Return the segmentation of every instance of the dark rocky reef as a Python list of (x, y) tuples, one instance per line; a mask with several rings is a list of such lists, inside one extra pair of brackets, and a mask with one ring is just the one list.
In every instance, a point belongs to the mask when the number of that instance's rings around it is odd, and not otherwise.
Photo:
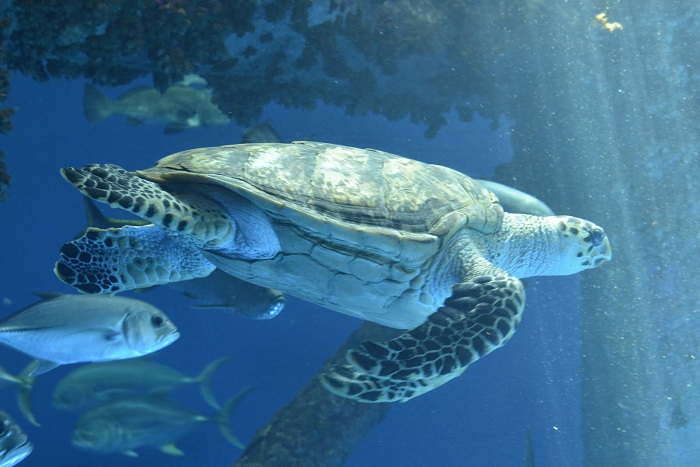
[(445, 114), (458, 106), (460, 117), (469, 118), (487, 96), (490, 82), (484, 66), (499, 47), (480, 47), (477, 31), (484, 15), (464, 2), (428, 0), (377, 0), (296, 2), (285, 0), (223, 2), (214, 0), (82, 0), (78, 1), (36, 0), (10, 0), (8, 9), (12, 24), (7, 36), (9, 67), (42, 82), (55, 77), (88, 79), (99, 85), (124, 85), (139, 77), (151, 76), (156, 87), (162, 90), (188, 73), (198, 73), (213, 86), (215, 103), (241, 125), (255, 123), (266, 103), (277, 102), (290, 107), (312, 109), (318, 101), (336, 105), (352, 115), (379, 113), (390, 119), (408, 118), (425, 126), (429, 137), (445, 124)]
[[(15, 112), (9, 108), (3, 108), (2, 105), (5, 101), (9, 92), (10, 83), (8, 71), (6, 68), (5, 32), (10, 24), (10, 19), (6, 17), (0, 17), (0, 133), (5, 134), (12, 129), (11, 117)], [(10, 177), (5, 162), (5, 153), (0, 149), (0, 200), (7, 199), (10, 181)]]

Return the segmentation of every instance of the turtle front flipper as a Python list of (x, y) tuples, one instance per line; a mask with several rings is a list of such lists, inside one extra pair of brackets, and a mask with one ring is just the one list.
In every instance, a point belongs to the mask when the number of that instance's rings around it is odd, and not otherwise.
[(60, 251), (60, 257), (55, 266), (54, 272), (63, 282), (85, 293), (105, 293), (112, 294), (132, 289), (141, 288), (207, 276), (215, 269), (214, 265), (204, 258), (197, 242), (189, 237), (173, 237), (160, 228), (152, 224), (144, 226), (128, 226), (108, 229), (88, 228), (82, 236), (63, 245)]
[(335, 366), (321, 377), (321, 383), (332, 393), (362, 402), (382, 402), (405, 401), (431, 390), (458, 376), (473, 362), (505, 344), (513, 334), (522, 314), (525, 298), (524, 286), (517, 278), (507, 275), (482, 276), (460, 283), (453, 287), (453, 294), (445, 301), (445, 305), (430, 316), (424, 324), (382, 344), (366, 341), (346, 354), (347, 364)]

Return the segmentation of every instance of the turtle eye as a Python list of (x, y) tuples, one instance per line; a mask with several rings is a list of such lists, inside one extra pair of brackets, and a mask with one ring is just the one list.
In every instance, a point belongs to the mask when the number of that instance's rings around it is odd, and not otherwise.
[(157, 315), (155, 315), (151, 317), (151, 323), (154, 328), (159, 328), (163, 325), (164, 321), (162, 317)]
[(594, 246), (598, 246), (602, 244), (604, 240), (605, 236), (603, 229), (597, 227), (592, 229), (589, 232), (589, 240), (592, 244)]

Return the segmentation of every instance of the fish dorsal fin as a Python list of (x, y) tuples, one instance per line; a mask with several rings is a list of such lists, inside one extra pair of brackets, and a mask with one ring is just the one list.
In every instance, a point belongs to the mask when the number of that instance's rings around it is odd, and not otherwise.
[(52, 299), (61, 297), (67, 294), (51, 291), (36, 291), (32, 294), (42, 299)]
[(174, 456), (181, 456), (185, 453), (172, 443), (171, 443), (164, 445), (159, 448), (160, 451), (166, 454)]

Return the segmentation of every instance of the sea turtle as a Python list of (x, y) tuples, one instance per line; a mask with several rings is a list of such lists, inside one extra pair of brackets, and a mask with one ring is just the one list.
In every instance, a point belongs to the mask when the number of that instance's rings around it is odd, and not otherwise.
[(216, 268), (252, 283), (273, 288), (336, 311), (407, 331), (388, 342), (365, 342), (347, 353), (346, 364), (333, 367), (320, 381), (332, 393), (365, 402), (405, 401), (433, 389), (462, 373), (468, 365), (501, 346), (512, 336), (524, 309), (525, 293), (519, 277), (571, 274), (601, 265), (611, 258), (611, 246), (602, 228), (585, 220), (567, 216), (543, 217), (503, 212), (496, 196), (469, 177), (445, 167), (427, 164), (375, 150), (312, 142), (231, 145), (190, 150), (167, 156), (150, 169), (129, 172), (115, 165), (95, 164), (62, 170), (63, 177), (88, 197), (130, 211), (154, 224), (145, 226), (127, 226), (117, 229), (88, 229), (83, 236), (64, 245), (54, 271), (61, 280), (83, 292), (112, 294), (129, 289), (206, 276)]

